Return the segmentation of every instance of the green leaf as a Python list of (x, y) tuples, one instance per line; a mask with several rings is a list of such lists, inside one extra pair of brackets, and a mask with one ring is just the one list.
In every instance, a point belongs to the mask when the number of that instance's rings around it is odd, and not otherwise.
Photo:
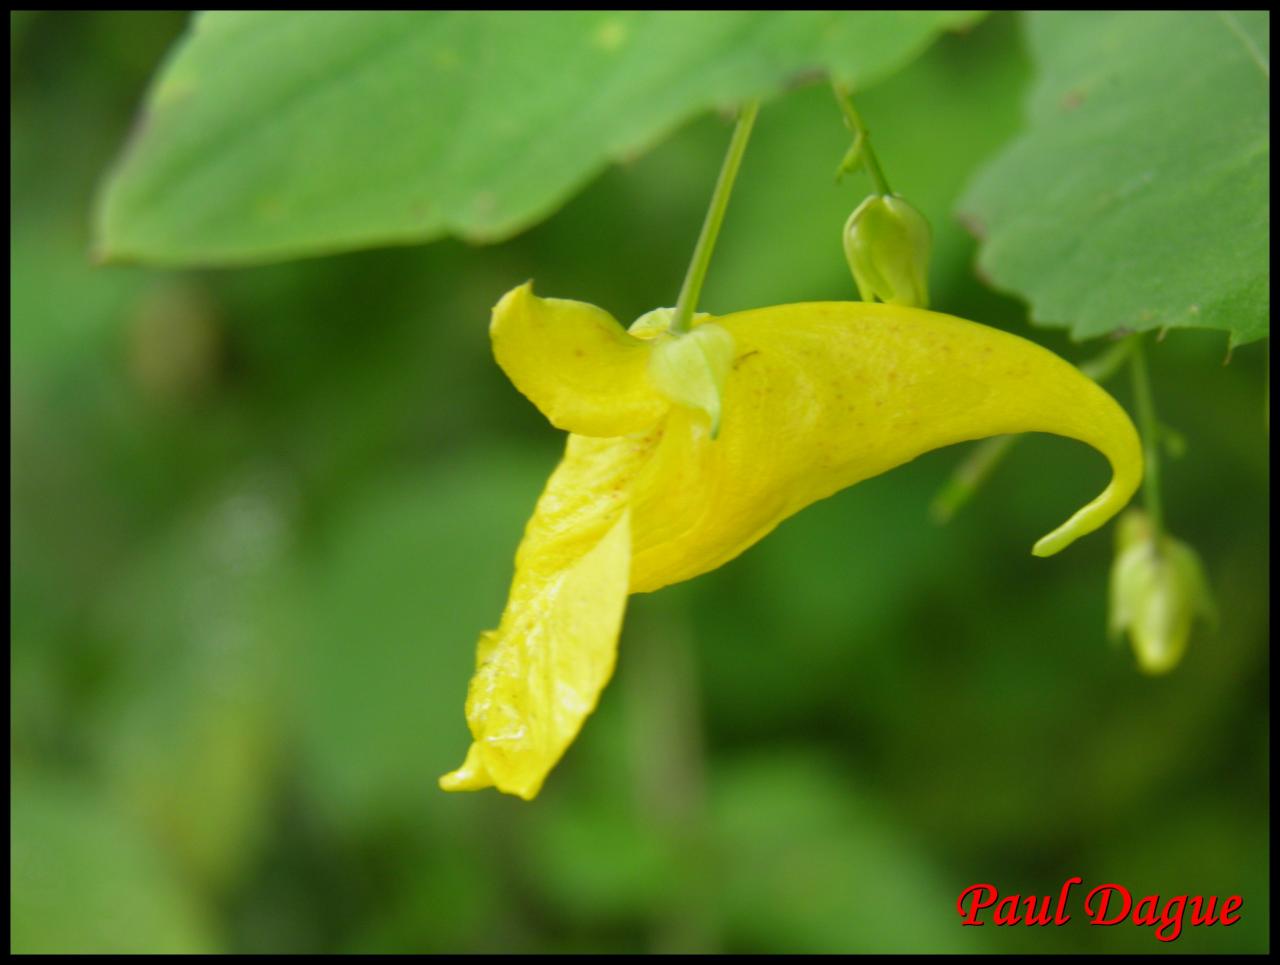
[(99, 203), (96, 246), (100, 258), (178, 264), (236, 264), (385, 244), (425, 241), (449, 233), (485, 243), (506, 238), (547, 216), (610, 161), (635, 157), (698, 112), (769, 94), (823, 69), (861, 87), (909, 61), (941, 30), (974, 22), (974, 12), (680, 12), (216, 12), (200, 15), (155, 82), (133, 138)]
[(974, 232), (984, 239), (979, 264), (992, 282), (1029, 300), (1036, 323), (1067, 328), (1077, 340), (1125, 330), (1202, 327), (1229, 331), (1234, 345), (1269, 334), (1269, 14), (1264, 12), (1058, 12), (1028, 14), (1029, 44), (1040, 74), (1029, 101), (1027, 131), (982, 170), (959, 206)]

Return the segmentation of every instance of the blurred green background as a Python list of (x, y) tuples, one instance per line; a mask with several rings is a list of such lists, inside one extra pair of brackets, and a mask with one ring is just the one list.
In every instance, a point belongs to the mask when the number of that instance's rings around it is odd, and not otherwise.
[[(967, 450), (942, 450), (810, 508), (728, 567), (630, 604), (617, 673), (597, 712), (533, 805), (492, 793), (447, 796), (434, 783), (467, 749), (463, 702), (478, 631), (497, 623), (522, 527), (563, 442), (492, 364), (486, 330), (490, 305), (530, 276), (543, 293), (597, 302), (625, 321), (675, 298), (729, 132), (723, 118), (703, 117), (644, 158), (607, 172), (551, 220), (504, 245), (482, 248), (447, 242), (218, 273), (92, 267), (86, 257), (92, 192), (124, 141), (147, 80), (187, 17), (158, 13), (15, 13), (11, 22), (11, 926), (14, 951), (1264, 951), (1268, 946), (1268, 454), (1265, 340), (1225, 358), (1225, 335), (1178, 331), (1152, 351), (1160, 414), (1187, 438), (1187, 455), (1165, 464), (1169, 528), (1203, 554), (1223, 616), (1217, 631), (1198, 630), (1184, 664), (1168, 678), (1146, 679), (1104, 634), (1110, 529), (1045, 562), (1029, 556), (1031, 542), (1101, 489), (1107, 469), (1086, 447), (1043, 435), (1025, 440), (951, 525), (935, 527), (926, 507)], [(938, 236), (932, 288), (935, 307), (1029, 335), (1078, 362), (1099, 349), (1027, 328), (1023, 306), (987, 290), (970, 270), (975, 248), (948, 213), (975, 167), (1018, 129), (1029, 68), (1016, 16), (1000, 13), (860, 97), (891, 181), (931, 217)], [(854, 295), (837, 234), (866, 184), (830, 177), (848, 142), (828, 90), (815, 84), (764, 105), (702, 300), (707, 311)], [(1147, 928), (1040, 928), (961, 928), (954, 904), (961, 888), (986, 880), (1006, 893), (1053, 895), (1072, 874), (1145, 893), (1243, 895), (1239, 925), (1192, 929), (1167, 946)]]

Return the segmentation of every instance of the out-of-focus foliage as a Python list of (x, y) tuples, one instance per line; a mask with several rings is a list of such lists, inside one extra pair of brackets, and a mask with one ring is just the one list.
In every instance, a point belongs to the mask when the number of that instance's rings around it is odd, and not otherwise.
[[(1053, 510), (1093, 495), (1107, 470), (1085, 447), (1042, 435), (1023, 440), (947, 529), (928, 522), (927, 504), (964, 452), (937, 452), (807, 509), (732, 564), (688, 584), (632, 600), (616, 675), (589, 726), (535, 803), (439, 792), (433, 783), (468, 739), (461, 708), (477, 633), (499, 617), (520, 530), (562, 442), (492, 363), (485, 328), (495, 298), (529, 276), (630, 318), (674, 300), (729, 131), (716, 117), (696, 121), (643, 159), (605, 173), (557, 215), (509, 244), (473, 250), (453, 241), (225, 273), (92, 268), (87, 258), (92, 186), (125, 134), (147, 80), (186, 19), (173, 14), (39, 13), (13, 20), (11, 387), (11, 916), (14, 950), (445, 951), (1265, 951), (1268, 942), (1268, 468), (1262, 347), (1244, 345), (1224, 367), (1220, 334), (1178, 330), (1149, 351), (1159, 414), (1186, 438), (1187, 454), (1164, 468), (1169, 525), (1201, 554), (1222, 616), (1216, 631), (1196, 631), (1183, 664), (1166, 678), (1145, 678), (1105, 636), (1110, 533), (1090, 537), (1051, 561), (1030, 558), (1025, 539)], [(1031, 70), (1020, 17), (1000, 13), (858, 97), (894, 186), (931, 218), (937, 244), (929, 294), (938, 308), (1028, 334), (1025, 311), (972, 277), (973, 244), (947, 213), (979, 164), (1016, 132)], [(830, 178), (849, 141), (828, 89), (798, 88), (762, 111), (707, 283), (707, 311), (854, 294), (838, 236), (867, 183)], [(1145, 892), (1244, 895), (1242, 922), (1159, 944), (1145, 927), (960, 928), (955, 897), (976, 880), (1048, 895), (1073, 873)], [(1035, 332), (1037, 339), (1076, 359), (1063, 332)]]
[(152, 952), (207, 953), (215, 949), (205, 917), (187, 892), (175, 886), (173, 873), (141, 829), (105, 807), (93, 785), (37, 777), (19, 766), (11, 774), (11, 952), (128, 953), (143, 947)]
[(1269, 13), (1265, 11), (1123, 11), (1119, 12), (1055, 11), (1028, 14), (1028, 43), (1041, 72), (1028, 98), (1028, 129), (984, 168), (961, 203), (972, 228), (984, 239), (980, 262), (994, 283), (1029, 299), (1034, 322), (1069, 329), (1077, 340), (1123, 330), (1201, 327), (1228, 331), (1233, 345), (1265, 337), (1269, 331), (1269, 206), (1270, 196)]
[(961, 11), (787, 11), (500, 11), (273, 11), (201, 13), (154, 83), (130, 146), (103, 199), (97, 244), (104, 257), (168, 264), (234, 264), (434, 238), (449, 233), (486, 242), (505, 238), (548, 215), (610, 160), (638, 156), (699, 111), (776, 92), (799, 77), (830, 71), (849, 83), (870, 84), (913, 58), (943, 29), (973, 23), (978, 13)]

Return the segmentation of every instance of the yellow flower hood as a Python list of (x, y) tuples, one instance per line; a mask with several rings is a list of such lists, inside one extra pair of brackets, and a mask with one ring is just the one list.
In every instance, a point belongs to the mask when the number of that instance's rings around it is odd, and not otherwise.
[[(493, 310), (491, 335), (495, 357), (512, 382), (558, 427), (571, 433), (564, 458), (549, 480), (519, 547), (510, 598), (498, 629), (482, 634), (465, 710), (474, 741), (462, 767), (440, 779), (446, 791), (495, 787), (530, 800), (576, 735), (612, 673), (626, 597), (698, 576), (735, 558), (789, 516), (820, 499), (939, 447), (994, 435), (1036, 430), (1076, 438), (1101, 451), (1111, 463), (1113, 477), (1103, 493), (1034, 545), (1035, 555), (1049, 556), (1105, 523), (1125, 505), (1142, 479), (1140, 440), (1127, 415), (1105, 391), (1057, 355), (1011, 334), (942, 313), (866, 302), (814, 302), (772, 307), (695, 320), (692, 333), (677, 337), (642, 319), (629, 334), (609, 313), (583, 302), (536, 297), (530, 282), (507, 293)], [(706, 344), (708, 390), (672, 391), (671, 368), (656, 364), (668, 342), (692, 338)], [(695, 401), (711, 392), (718, 396), (715, 413)]]

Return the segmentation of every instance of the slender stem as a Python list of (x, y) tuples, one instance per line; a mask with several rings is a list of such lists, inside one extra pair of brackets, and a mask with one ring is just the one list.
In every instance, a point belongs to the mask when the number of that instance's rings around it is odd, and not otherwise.
[(1087, 360), (1079, 365), (1081, 372), (1096, 382), (1104, 382), (1118, 372), (1139, 343), (1137, 337), (1127, 337), (1093, 358)]
[(882, 195), (890, 195), (891, 191), (871, 143), (869, 132), (855, 106), (847, 89), (833, 80), (832, 87), (837, 102), (844, 116), (847, 127), (854, 133), (859, 145), (858, 157), (870, 177), (876, 192)]
[(688, 332), (733, 187), (759, 107), (759, 100), (752, 100), (742, 107), (714, 190), (710, 205), (680, 292), (675, 314), (670, 326), (670, 331), (677, 334)]
[(942, 524), (950, 521), (958, 510), (973, 496), (1020, 437), (1015, 435), (1003, 435), (989, 438), (978, 444), (954, 472), (951, 478), (930, 504), (930, 514), (935, 522)]
[(1130, 359), (1135, 400), (1143, 445), (1145, 466), (1143, 487), (1145, 507), (1150, 518), (1154, 536), (1158, 543), (1163, 530), (1163, 519), (1160, 480), (1159, 450), (1160, 428), (1155, 412), (1142, 337), (1137, 335), (1133, 340), (1134, 346)]

